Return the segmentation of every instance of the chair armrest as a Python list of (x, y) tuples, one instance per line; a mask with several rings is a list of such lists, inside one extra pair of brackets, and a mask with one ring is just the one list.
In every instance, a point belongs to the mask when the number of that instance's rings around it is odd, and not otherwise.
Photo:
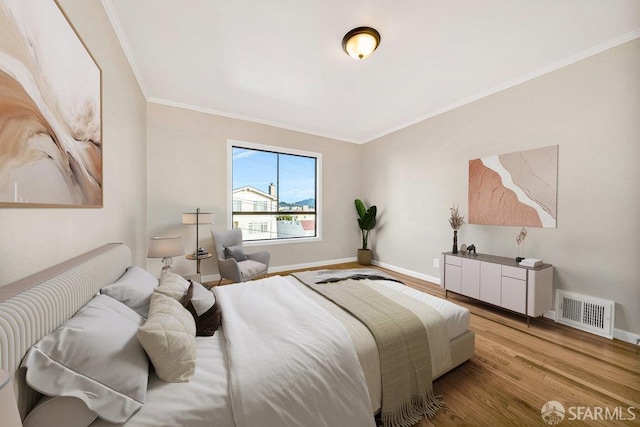
[(238, 264), (236, 260), (232, 258), (226, 259), (218, 259), (218, 269), (221, 277), (231, 280), (236, 283), (241, 282), (241, 275), (240, 270)]
[(266, 265), (267, 267), (269, 266), (270, 258), (270, 252), (266, 251), (260, 251), (258, 252), (253, 253), (249, 254), (246, 254), (247, 258), (254, 261), (259, 262)]

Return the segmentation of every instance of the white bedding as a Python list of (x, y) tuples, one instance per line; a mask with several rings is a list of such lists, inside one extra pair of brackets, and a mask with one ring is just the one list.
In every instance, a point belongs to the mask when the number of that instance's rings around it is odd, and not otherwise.
[(450, 341), (462, 335), (469, 329), (470, 321), (470, 311), (445, 299), (428, 294), (409, 287), (397, 282), (384, 280), (377, 282), (380, 284), (423, 302), (429, 305), (440, 313), (444, 318), (448, 334), (448, 337)]
[[(223, 327), (212, 337), (197, 337), (197, 365), (194, 379), (189, 383), (168, 384), (160, 381), (153, 373), (150, 377), (145, 406), (124, 425), (128, 427), (167, 426), (171, 425), (197, 427), (231, 427), (236, 426), (229, 391), (227, 345), (224, 326), (228, 320), (223, 310)], [(470, 317), (469, 311), (446, 300), (416, 290), (392, 281), (378, 281), (381, 285), (396, 290), (417, 300), (427, 303), (437, 310), (444, 317), (449, 341), (468, 331)], [(378, 355), (372, 336), (359, 335), (354, 338), (351, 328), (346, 328), (352, 336), (365, 377), (370, 396), (369, 414), (380, 408), (381, 393), (380, 389), (379, 364), (372, 355)], [(279, 286), (284, 283), (294, 287), (314, 300), (314, 292), (291, 277), (265, 279), (274, 286)], [(254, 304), (260, 304), (261, 299), (253, 291), (263, 280), (220, 288), (246, 289)], [(294, 321), (283, 311), (284, 319), (280, 317), (272, 319), (281, 324), (294, 325)], [(106, 427), (115, 425), (98, 419), (91, 425), (95, 427)], [(252, 310), (245, 308), (243, 313), (239, 313), (240, 318), (247, 314), (247, 321)], [(325, 303), (319, 302), (318, 306), (327, 307), (327, 311), (332, 312)], [(354, 324), (364, 325), (352, 318)], [(443, 372), (434, 372), (435, 378)], [(305, 402), (300, 400), (299, 405), (304, 407)], [(281, 422), (276, 425), (288, 425)], [(263, 328), (256, 329), (259, 333)]]
[(150, 376), (145, 405), (124, 424), (112, 424), (100, 419), (91, 424), (92, 427), (111, 427), (115, 426), (142, 427), (177, 426), (202, 427), (231, 427), (235, 426), (228, 391), (226, 341), (224, 333), (221, 328), (213, 337), (196, 337), (197, 343), (197, 356), (196, 369), (193, 379), (187, 383), (167, 383), (160, 380), (153, 372)]
[(223, 315), (229, 361), (229, 389), (236, 427), (277, 427), (281, 426), (330, 427), (341, 425), (356, 427), (375, 427), (375, 422), (371, 411), (366, 383), (351, 339), (343, 325), (289, 282), (278, 276), (254, 282), (216, 288), (215, 293)]
[[(381, 407), (382, 398), (380, 361), (375, 340), (373, 336), (365, 325), (342, 309), (317, 293), (293, 277), (287, 276), (282, 279), (290, 282), (306, 295), (324, 308), (343, 323), (350, 335), (355, 346), (361, 366), (363, 370), (368, 387), (372, 412), (377, 412)], [(443, 316), (448, 337), (451, 342), (451, 335), (456, 333), (464, 327), (463, 333), (468, 329), (470, 314), (468, 310), (443, 299), (423, 293), (397, 282), (386, 280), (380, 280), (375, 283), (388, 289), (396, 290), (420, 302), (429, 304)], [(432, 345), (437, 342), (437, 337), (430, 335), (430, 343), (432, 347), (432, 375), (435, 379), (451, 368), (450, 346), (439, 340), (444, 346), (439, 348)], [(412, 310), (416, 308), (407, 306), (407, 308)]]

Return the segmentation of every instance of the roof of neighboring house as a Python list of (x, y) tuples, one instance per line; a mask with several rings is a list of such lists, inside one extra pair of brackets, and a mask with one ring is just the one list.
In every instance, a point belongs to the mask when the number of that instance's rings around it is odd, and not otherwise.
[(251, 186), (245, 186), (233, 190), (233, 194), (234, 194), (242, 192), (247, 192), (247, 191), (255, 193), (275, 201), (278, 199), (274, 196), (270, 195), (270, 194), (257, 189)]

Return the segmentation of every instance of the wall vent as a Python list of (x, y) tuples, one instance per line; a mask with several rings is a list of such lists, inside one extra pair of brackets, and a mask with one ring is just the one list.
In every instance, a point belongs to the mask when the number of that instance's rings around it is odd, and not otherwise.
[(615, 302), (583, 295), (561, 290), (557, 290), (556, 297), (556, 304), (557, 322), (563, 324), (598, 335), (612, 339), (613, 337)]

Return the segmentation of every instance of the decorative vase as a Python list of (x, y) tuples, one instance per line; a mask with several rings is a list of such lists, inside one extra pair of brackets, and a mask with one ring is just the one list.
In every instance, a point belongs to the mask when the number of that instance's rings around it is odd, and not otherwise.
[(454, 230), (453, 243), (453, 247), (452, 252), (453, 254), (457, 254), (458, 253), (457, 238), (457, 231), (459, 230)]

